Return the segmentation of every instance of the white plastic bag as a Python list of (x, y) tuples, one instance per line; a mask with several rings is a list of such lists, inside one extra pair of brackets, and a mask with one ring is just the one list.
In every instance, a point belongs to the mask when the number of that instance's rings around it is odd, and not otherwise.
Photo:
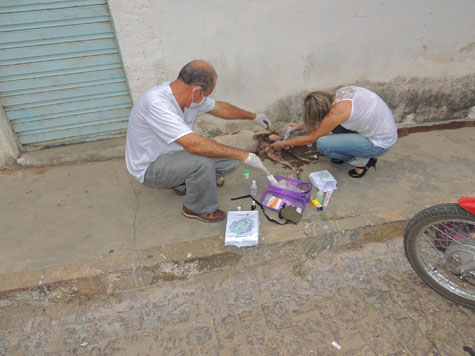
[(310, 173), (309, 178), (309, 179), (316, 188), (321, 191), (325, 192), (329, 192), (334, 190), (338, 188), (336, 186), (337, 182), (335, 179), (328, 170), (322, 170), (324, 171), (319, 171)]
[(227, 214), (227, 218), (225, 238), (225, 246), (233, 245), (239, 247), (253, 246), (258, 244), (259, 230), (259, 215), (257, 210), (252, 211), (229, 211)]

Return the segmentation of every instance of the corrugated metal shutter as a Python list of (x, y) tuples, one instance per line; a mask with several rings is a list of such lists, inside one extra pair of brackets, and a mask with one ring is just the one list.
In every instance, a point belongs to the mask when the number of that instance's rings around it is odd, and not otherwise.
[(74, 0), (68, 1), (40, 0), (0, 0), (0, 101), (23, 150), (28, 151), (47, 147), (120, 136), (125, 134), (129, 114), (132, 105), (107, 5), (104, 0)]

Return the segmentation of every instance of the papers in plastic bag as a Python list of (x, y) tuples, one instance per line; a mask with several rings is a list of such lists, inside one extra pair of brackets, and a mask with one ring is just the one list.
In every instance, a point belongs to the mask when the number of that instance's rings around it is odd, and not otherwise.
[(258, 211), (231, 211), (227, 213), (227, 218), (225, 238), (225, 245), (229, 246), (233, 245), (238, 247), (249, 246), (253, 246), (258, 244), (259, 225), (259, 216)]
[(336, 186), (337, 182), (335, 179), (328, 170), (322, 170), (324, 171), (319, 171), (310, 173), (309, 178), (312, 183), (317, 189), (322, 191), (325, 192), (333, 191), (333, 190), (337, 189)]

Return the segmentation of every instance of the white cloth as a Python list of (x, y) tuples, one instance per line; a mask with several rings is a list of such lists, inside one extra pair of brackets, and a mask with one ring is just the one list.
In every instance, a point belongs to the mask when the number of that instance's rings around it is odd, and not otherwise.
[(152, 88), (143, 94), (135, 104), (131, 112), (128, 124), (125, 157), (127, 169), (141, 184), (144, 180), (144, 175), (149, 165), (162, 155), (171, 152), (183, 150), (183, 146), (174, 141), (193, 132), (194, 123), (197, 115), (213, 110), (215, 106), (215, 99), (209, 98), (201, 105), (195, 108), (186, 108), (182, 111), (175, 98), (170, 87), (170, 81)]
[(364, 88), (353, 86), (348, 86), (337, 90), (333, 104), (343, 101), (348, 100), (352, 102), (352, 109), (351, 114), (347, 121), (344, 122), (340, 125), (349, 130), (355, 131), (367, 138), (376, 146), (384, 148), (390, 148), (397, 140), (397, 127), (392, 112), (386, 104), (376, 93)]

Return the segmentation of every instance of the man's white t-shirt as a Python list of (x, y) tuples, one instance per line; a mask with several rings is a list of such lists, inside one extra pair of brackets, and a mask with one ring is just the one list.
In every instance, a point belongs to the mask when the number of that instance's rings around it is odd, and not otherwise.
[(397, 128), (394, 117), (391, 111), (384, 101), (375, 93), (367, 89), (355, 86), (348, 86), (337, 90), (333, 104), (347, 100), (352, 102), (352, 110), (349, 118), (340, 125), (349, 130), (355, 131), (366, 137), (376, 146), (384, 148), (389, 148), (396, 142), (398, 137), (397, 132)]
[(139, 182), (143, 184), (145, 172), (151, 163), (155, 161), (159, 156), (185, 148), (174, 141), (193, 132), (194, 123), (197, 115), (213, 110), (215, 106), (215, 99), (209, 98), (202, 104), (195, 108), (186, 108), (182, 111), (175, 98), (170, 87), (170, 81), (152, 88), (143, 94), (134, 106), (131, 112), (128, 124), (125, 157), (127, 169)]

